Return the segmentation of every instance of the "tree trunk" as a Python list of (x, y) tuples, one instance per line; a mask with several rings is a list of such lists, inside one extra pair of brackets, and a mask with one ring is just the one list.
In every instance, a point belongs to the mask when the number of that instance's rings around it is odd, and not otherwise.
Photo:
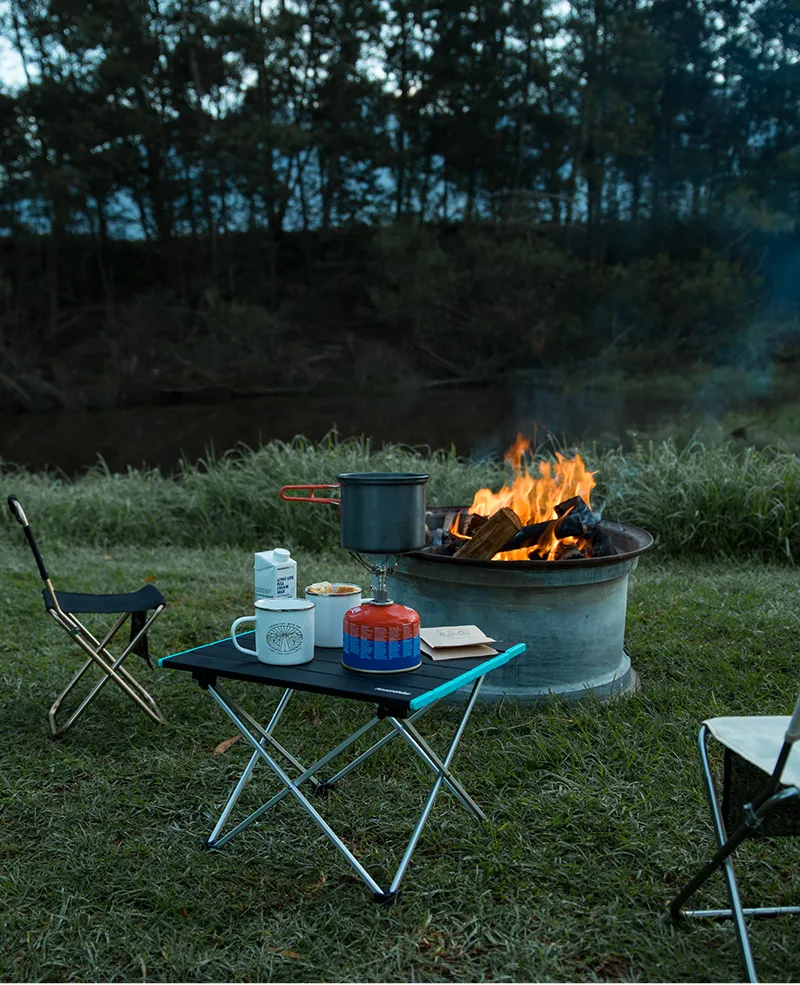
[(406, 151), (405, 144), (406, 139), (405, 124), (408, 98), (407, 85), (407, 47), (406, 26), (404, 22), (401, 29), (401, 54), (400, 93), (397, 117), (397, 128), (396, 151), (397, 156), (395, 200), (395, 220), (399, 219), (404, 212), (406, 167), (405, 156)]

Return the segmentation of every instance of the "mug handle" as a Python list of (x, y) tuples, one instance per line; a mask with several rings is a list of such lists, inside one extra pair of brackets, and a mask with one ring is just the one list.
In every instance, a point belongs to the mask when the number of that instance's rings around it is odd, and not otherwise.
[(236, 619), (231, 626), (231, 641), (237, 649), (246, 654), (253, 655), (257, 655), (257, 651), (249, 648), (244, 647), (237, 642), (235, 631), (242, 623), (249, 622), (256, 622), (256, 616), (243, 616)]

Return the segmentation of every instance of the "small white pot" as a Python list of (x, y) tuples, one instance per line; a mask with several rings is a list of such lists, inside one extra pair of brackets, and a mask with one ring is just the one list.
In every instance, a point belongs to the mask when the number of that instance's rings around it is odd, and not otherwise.
[(345, 593), (335, 594), (318, 594), (305, 589), (305, 600), (312, 600), (315, 605), (314, 619), (315, 625), (315, 640), (317, 646), (328, 648), (341, 648), (343, 644), (343, 625), (345, 613), (353, 607), (362, 604), (362, 591), (359, 586), (347, 585), (340, 583), (333, 583), (334, 590), (339, 587), (350, 587), (354, 590)]

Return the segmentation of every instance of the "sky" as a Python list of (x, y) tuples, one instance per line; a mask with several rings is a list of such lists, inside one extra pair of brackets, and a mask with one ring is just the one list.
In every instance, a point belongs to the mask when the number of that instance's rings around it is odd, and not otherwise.
[(23, 75), (20, 61), (16, 53), (10, 50), (6, 41), (0, 36), (0, 84), (4, 88), (16, 88), (23, 80)]
[[(0, 32), (0, 88), (14, 88), (24, 82), (21, 60), (5, 37)], [(4, 0), (0, 0), (0, 24), (4, 21), (8, 13), (8, 3)]]

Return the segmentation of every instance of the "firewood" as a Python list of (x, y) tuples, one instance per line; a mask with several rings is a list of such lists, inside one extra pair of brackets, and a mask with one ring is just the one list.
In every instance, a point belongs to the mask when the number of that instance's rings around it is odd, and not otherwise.
[(569, 537), (588, 538), (592, 536), (597, 524), (597, 517), (580, 497), (574, 497), (554, 507), (558, 519), (547, 521), (542, 521), (524, 526), (512, 536), (508, 543), (503, 547), (504, 552), (528, 548), (535, 549), (538, 542), (550, 542), (552, 535), (557, 539)]
[(554, 511), (557, 517), (561, 517), (578, 508), (586, 507), (585, 501), (579, 496), (575, 496), (554, 506)]
[(539, 541), (543, 539), (548, 532), (552, 529), (556, 522), (554, 519), (550, 521), (541, 521), (536, 523), (523, 526), (517, 531), (512, 536), (502, 549), (504, 551), (512, 551), (527, 548), (534, 548)]
[[(444, 522), (440, 531), (432, 533), (431, 539), (426, 539), (426, 543), (432, 546), (440, 544), (452, 547), (453, 554), (464, 542), (464, 537), (473, 537), (479, 527), (487, 523), (487, 518), (476, 514), (469, 514), (465, 508), (457, 512), (449, 512), (444, 515)], [(451, 533), (453, 529), (457, 533)]]
[(457, 531), (460, 529), (458, 525), (460, 514), (461, 516), (461, 511), (452, 511), (445, 514), (443, 521), (442, 528), (445, 533), (449, 534), (453, 527), (455, 526)]
[(454, 557), (482, 560), (490, 560), (495, 554), (499, 552), (508, 541), (522, 526), (522, 522), (514, 511), (510, 507), (505, 507), (493, 514), (488, 520), (477, 532), (473, 538), (465, 542), (455, 553)]
[(474, 537), (478, 530), (488, 522), (488, 518), (479, 514), (461, 513), (459, 532), (464, 536)]
[(568, 561), (582, 559), (586, 557), (582, 550), (575, 545), (566, 544), (562, 541), (556, 546), (553, 558), (554, 561)]
[(598, 524), (589, 542), (586, 547), (586, 554), (590, 557), (606, 557), (618, 555), (618, 550), (612, 539), (601, 526)]
[(571, 536), (580, 537), (591, 537), (597, 525), (597, 517), (591, 510), (587, 503), (578, 495), (559, 504), (554, 508), (558, 518), (556, 529), (556, 536), (560, 538)]

